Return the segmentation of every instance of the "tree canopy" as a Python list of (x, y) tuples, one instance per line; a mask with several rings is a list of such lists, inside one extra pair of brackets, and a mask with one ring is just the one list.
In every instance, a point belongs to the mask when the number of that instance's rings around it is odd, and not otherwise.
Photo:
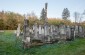
[(65, 21), (66, 20), (70, 17), (70, 10), (69, 12), (68, 8), (64, 8), (63, 12), (62, 13), (62, 17)]

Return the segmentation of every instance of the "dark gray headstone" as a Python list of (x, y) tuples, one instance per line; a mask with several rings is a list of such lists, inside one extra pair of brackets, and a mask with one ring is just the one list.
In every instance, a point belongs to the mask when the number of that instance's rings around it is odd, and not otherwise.
[(73, 25), (71, 28), (71, 40), (74, 40), (75, 38), (74, 30), (75, 31), (74, 26)]

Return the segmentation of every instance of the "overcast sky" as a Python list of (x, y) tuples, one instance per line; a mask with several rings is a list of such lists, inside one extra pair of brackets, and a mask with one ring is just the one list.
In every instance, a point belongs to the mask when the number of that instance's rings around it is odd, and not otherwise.
[(56, 17), (60, 18), (62, 17), (61, 14), (62, 16), (62, 12), (64, 8), (68, 8), (69, 12), (70, 10), (71, 18), (69, 19), (73, 20), (74, 19), (73, 16), (74, 12), (76, 11), (80, 13), (82, 13), (85, 9), (85, 0), (0, 0), (0, 11), (5, 10), (6, 11), (10, 11), (22, 14), (25, 14), (33, 12), (39, 17), (42, 9), (43, 8), (45, 3), (47, 2), (48, 4), (48, 15), (47, 13), (48, 17), (54, 18), (58, 18)]

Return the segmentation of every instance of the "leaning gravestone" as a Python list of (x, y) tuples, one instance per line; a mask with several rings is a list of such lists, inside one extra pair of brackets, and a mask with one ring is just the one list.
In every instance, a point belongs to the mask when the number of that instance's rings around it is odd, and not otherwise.
[(29, 28), (29, 20), (25, 19), (24, 20), (24, 28), (23, 26), (24, 30), (23, 29), (24, 34), (23, 45), (24, 49), (25, 48), (29, 47), (31, 43), (30, 41), (30, 37)]

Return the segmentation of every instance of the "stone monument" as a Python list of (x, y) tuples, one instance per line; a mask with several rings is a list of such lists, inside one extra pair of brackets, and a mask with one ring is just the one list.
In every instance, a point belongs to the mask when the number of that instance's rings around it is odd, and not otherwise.
[(17, 33), (16, 32), (18, 38), (20, 35), (20, 24), (18, 24)]
[(29, 20), (28, 19), (24, 19), (24, 27), (22, 28), (24, 28), (23, 32), (24, 32), (23, 45), (24, 48), (26, 48), (30, 46), (31, 44), (30, 36), (29, 29)]

